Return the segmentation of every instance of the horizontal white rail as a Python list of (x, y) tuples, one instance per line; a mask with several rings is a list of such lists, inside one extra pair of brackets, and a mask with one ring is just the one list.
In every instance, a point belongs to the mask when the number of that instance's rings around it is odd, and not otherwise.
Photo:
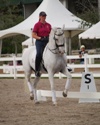
[(14, 57), (16, 61), (21, 60), (22, 60), (22, 57), (18, 57), (14, 56), (12, 57), (3, 57), (1, 58), (0, 56), (0, 61), (13, 61), (14, 59)]
[[(17, 65), (17, 61), (22, 61), (22, 57), (18, 57), (12, 56), (14, 57), (4, 57), (0, 58), (0, 64), (2, 63), (2, 65), (0, 65), (0, 69), (0, 70), (4, 72), (2, 73), (0, 73), (0, 77), (2, 78), (3, 77), (11, 77), (15, 78), (20, 77), (25, 77), (23, 70), (24, 72), (24, 70), (22, 65)], [(83, 58), (85, 59), (85, 64), (72, 64), (74, 63), (70, 64), (67, 64), (69, 68), (70, 66), (72, 69), (76, 69), (79, 68), (77, 69), (84, 68), (85, 70), (85, 72), (87, 72), (89, 67), (90, 68), (100, 69), (100, 64), (88, 64), (87, 60), (93, 58), (93, 59), (97, 58), (97, 59), (99, 58), (100, 60), (100, 54), (96, 55), (89, 55), (85, 54)], [(72, 75), (72, 77), (82, 77), (82, 72), (73, 72)], [(72, 56), (67, 56), (67, 60), (74, 59), (80, 59), (78, 55), (70, 55)], [(100, 77), (100, 71), (96, 71), (95, 69), (95, 72), (93, 72), (94, 77)], [(59, 77), (59, 78), (63, 77), (67, 77), (66, 76), (60, 73), (56, 74), (55, 73), (55, 77)], [(14, 65), (4, 64), (4, 62), (5, 62), (12, 62), (13, 64)], [(42, 77), (48, 77), (48, 74), (42, 74), (41, 78)], [(32, 73), (32, 77), (35, 77), (34, 73), (33, 75)], [(22, 71), (20, 74), (19, 71)]]
[[(87, 99), (85, 98), (90, 99), (100, 99), (100, 92), (68, 92), (67, 97), (68, 98), (84, 98)], [(52, 97), (52, 92), (49, 90), (37, 90), (40, 91), (41, 95), (41, 96), (48, 97)], [(56, 97), (61, 97), (62, 98), (63, 97), (62, 93), (64, 92), (62, 91), (56, 91)]]
[[(85, 64), (67, 64), (69, 67), (74, 68), (84, 68), (85, 66)], [(87, 64), (87, 68), (100, 68), (100, 64)]]
[[(80, 59), (78, 55), (69, 55), (68, 54), (67, 59)], [(88, 59), (91, 58), (100, 58), (100, 54), (94, 55), (88, 55), (87, 53), (87, 57)], [(84, 57), (83, 56), (83, 58), (84, 58)]]

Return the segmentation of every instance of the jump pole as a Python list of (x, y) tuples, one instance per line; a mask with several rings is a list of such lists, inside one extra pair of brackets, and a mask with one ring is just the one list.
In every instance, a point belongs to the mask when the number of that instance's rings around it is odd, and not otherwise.
[[(72, 91), (68, 92), (68, 93), (67, 97), (63, 97), (62, 93), (64, 92), (62, 91), (56, 91), (56, 97), (65, 98), (81, 98), (94, 99), (100, 99), (100, 92), (70, 92)], [(52, 97), (52, 94), (50, 90), (38, 90), (41, 94), (42, 97)]]
[[(93, 74), (89, 72), (85, 73), (84, 71), (82, 74), (82, 78), (81, 83), (80, 92), (73, 92), (69, 91), (66, 98), (75, 98), (79, 99), (79, 103), (87, 103), (100, 102), (100, 92), (97, 92), (94, 79), (93, 76)], [(46, 101), (46, 97), (52, 97), (52, 92), (49, 90), (38, 90), (37, 92), (37, 96), (39, 101)], [(64, 92), (62, 91), (56, 91), (56, 97), (64, 98), (66, 97), (63, 97), (62, 93)]]
[[(65, 99), (70, 98), (72, 98), (81, 99), (79, 98), (84, 99), (92, 99), (97, 100), (98, 99), (99, 101), (100, 97), (100, 92), (70, 92), (72, 91), (68, 92), (68, 93), (67, 97), (63, 97), (62, 93), (64, 92), (62, 91), (56, 91), (56, 97), (63, 98), (67, 98)], [(46, 97), (52, 97), (52, 94), (50, 90), (38, 90), (38, 93), (37, 91), (38, 94), (37, 93), (38, 98), (39, 101), (46, 101)]]

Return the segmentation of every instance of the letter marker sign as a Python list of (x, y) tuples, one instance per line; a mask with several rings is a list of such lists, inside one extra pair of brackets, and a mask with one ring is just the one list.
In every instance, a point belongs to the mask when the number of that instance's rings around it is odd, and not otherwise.
[[(88, 92), (86, 93), (91, 92), (97, 92), (94, 79), (93, 74), (90, 72), (83, 72), (82, 74), (82, 78), (81, 83), (80, 92)], [(99, 99), (93, 99), (89, 98), (91, 99), (87, 98), (80, 98), (79, 101), (79, 103), (88, 102), (99, 102)]]

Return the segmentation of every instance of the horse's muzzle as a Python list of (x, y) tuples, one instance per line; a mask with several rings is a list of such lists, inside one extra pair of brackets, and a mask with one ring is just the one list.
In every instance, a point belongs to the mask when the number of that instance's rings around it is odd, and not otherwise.
[(59, 54), (62, 55), (66, 52), (64, 51), (60, 51), (59, 49)]

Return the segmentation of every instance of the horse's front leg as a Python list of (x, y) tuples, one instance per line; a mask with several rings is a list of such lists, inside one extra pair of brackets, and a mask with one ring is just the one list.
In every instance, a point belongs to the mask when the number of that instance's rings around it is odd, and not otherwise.
[(62, 73), (67, 76), (67, 80), (65, 86), (65, 90), (63, 92), (63, 96), (66, 97), (67, 97), (68, 90), (70, 89), (72, 77), (70, 72), (69, 72), (67, 68), (65, 68), (65, 69)]
[(34, 95), (34, 99), (35, 103), (38, 103), (37, 96), (37, 90), (36, 88), (37, 86), (38, 81), (39, 83), (40, 77), (35, 77), (33, 85)]
[(54, 74), (52, 72), (48, 72), (50, 84), (51, 86), (52, 98), (53, 105), (56, 105), (57, 104), (56, 97), (56, 92), (54, 88), (55, 88), (54, 83)]

